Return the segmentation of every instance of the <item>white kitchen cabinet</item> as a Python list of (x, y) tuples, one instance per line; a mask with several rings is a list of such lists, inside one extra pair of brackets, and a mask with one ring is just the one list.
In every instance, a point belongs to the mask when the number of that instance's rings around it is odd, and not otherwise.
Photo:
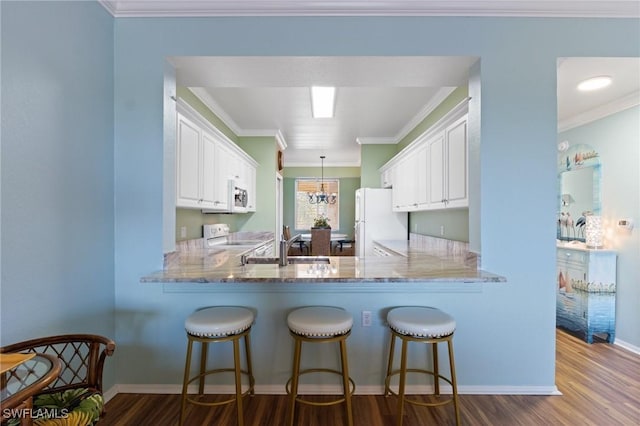
[(380, 169), (382, 186), (391, 180), (393, 189), (392, 206), (394, 211), (405, 212), (462, 207), (469, 206), (468, 181), (468, 163), (467, 118), (466, 114), (457, 119), (449, 121), (447, 126), (441, 126), (438, 130), (418, 139), (393, 158)]
[(176, 182), (176, 206), (190, 208), (211, 208), (214, 204), (213, 178), (214, 162), (214, 140), (206, 134), (193, 122), (179, 113), (177, 117)]
[(446, 128), (443, 133), (435, 137), (428, 142), (428, 157), (429, 203), (428, 208), (433, 209), (468, 207), (468, 183), (467, 179), (468, 163), (467, 120), (465, 116)]
[(392, 200), (393, 202), (392, 207), (393, 211), (402, 212), (414, 211), (417, 210), (416, 195), (417, 187), (416, 176), (418, 169), (418, 158), (414, 155), (409, 155), (400, 159), (393, 167), (393, 179)]
[(203, 198), (202, 207), (204, 208), (208, 208), (215, 205), (215, 155), (215, 149), (216, 141), (208, 132), (202, 132), (202, 200)]
[(219, 141), (216, 144), (215, 158), (214, 187), (214, 210), (227, 211), (232, 207), (229, 204), (229, 181), (231, 172), (230, 168), (231, 166), (230, 161), (231, 153), (227, 145)]
[(592, 343), (594, 334), (605, 334), (608, 342), (613, 344), (615, 337), (615, 308), (616, 286), (616, 253), (609, 250), (594, 250), (562, 247), (557, 249), (557, 281), (556, 322), (557, 326), (577, 333), (583, 336), (588, 343)]
[(447, 208), (468, 207), (468, 152), (467, 117), (465, 116), (458, 120), (446, 129), (445, 133), (446, 139), (445, 176), (445, 203)]
[(445, 207), (445, 164), (444, 160), (445, 156), (445, 141), (444, 132), (427, 142), (427, 149), (428, 153), (427, 158), (427, 172), (429, 184), (428, 193), (428, 202), (427, 208), (437, 209)]
[(453, 117), (449, 117), (413, 142), (380, 169), (382, 186), (386, 187), (392, 180), (392, 207), (394, 211), (406, 212), (452, 208), (468, 207), (468, 153), (467, 130), (467, 115), (458, 112)]
[(381, 188), (392, 188), (393, 184), (393, 168), (389, 167), (382, 170), (381, 171)]
[(423, 144), (417, 148), (414, 156), (415, 160), (415, 176), (414, 178), (416, 183), (415, 188), (412, 192), (414, 201), (414, 210), (426, 210), (429, 206), (429, 189), (428, 160), (429, 162), (428, 153), (428, 144)]
[(201, 209), (207, 212), (230, 212), (229, 185), (230, 179), (238, 181), (248, 190), (248, 199), (250, 206), (246, 211), (255, 211), (256, 207), (255, 196), (257, 163), (248, 155), (183, 101), (179, 98), (178, 103), (176, 144), (176, 207)]
[(247, 178), (246, 176), (247, 182), (248, 199), (247, 206), (247, 212), (256, 212), (256, 204), (257, 174), (257, 170), (256, 166), (246, 162)]

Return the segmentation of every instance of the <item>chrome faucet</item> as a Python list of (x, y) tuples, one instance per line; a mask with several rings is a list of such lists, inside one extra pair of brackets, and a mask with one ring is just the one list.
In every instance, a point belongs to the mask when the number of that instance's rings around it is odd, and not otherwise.
[(292, 244), (302, 238), (302, 234), (298, 234), (288, 239), (290, 240), (285, 240), (283, 236), (280, 242), (279, 261), (280, 266), (288, 266), (288, 251)]

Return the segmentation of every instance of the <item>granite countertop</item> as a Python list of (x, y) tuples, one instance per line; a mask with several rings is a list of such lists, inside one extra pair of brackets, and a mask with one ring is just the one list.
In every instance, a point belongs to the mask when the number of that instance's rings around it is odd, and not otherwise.
[(284, 267), (274, 264), (257, 264), (241, 265), (240, 255), (247, 251), (246, 247), (226, 246), (222, 248), (194, 249), (173, 254), (171, 262), (166, 264), (164, 269), (141, 278), (141, 282), (149, 283), (156, 282), (239, 283), (265, 283), (269, 282), (292, 283), (319, 283), (326, 282), (349, 283), (376, 282), (501, 282), (506, 281), (504, 277), (466, 265), (464, 259), (454, 256), (437, 256), (419, 249), (410, 247), (407, 242), (377, 241), (391, 250), (401, 253), (403, 243), (406, 256), (370, 257), (330, 256), (330, 264), (290, 264)]

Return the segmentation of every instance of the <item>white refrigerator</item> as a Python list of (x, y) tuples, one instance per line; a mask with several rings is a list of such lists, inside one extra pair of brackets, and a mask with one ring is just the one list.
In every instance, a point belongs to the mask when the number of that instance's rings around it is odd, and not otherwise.
[(373, 248), (373, 240), (406, 240), (408, 237), (408, 213), (392, 212), (392, 190), (379, 188), (361, 188), (356, 190), (355, 213), (355, 235), (357, 256), (361, 257), (374, 255)]

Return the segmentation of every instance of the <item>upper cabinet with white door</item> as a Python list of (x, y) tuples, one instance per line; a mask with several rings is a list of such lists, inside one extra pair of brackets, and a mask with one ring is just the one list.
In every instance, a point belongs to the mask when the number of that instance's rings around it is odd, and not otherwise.
[[(467, 129), (467, 106), (466, 101), (458, 106), (384, 165), (380, 169), (382, 185), (391, 186), (393, 191), (393, 202), (392, 207), (394, 211), (416, 211), (468, 207), (468, 152)], [(385, 183), (392, 180), (391, 185)]]
[(176, 167), (177, 178), (176, 203), (177, 207), (198, 208), (214, 208), (214, 182), (213, 178), (215, 141), (203, 132), (194, 122), (179, 114), (177, 120), (177, 134)]
[(467, 174), (468, 168), (467, 119), (465, 115), (449, 126), (442, 132), (427, 142), (427, 150), (428, 164), (427, 168), (428, 192), (428, 209), (434, 209), (468, 207), (468, 181)]
[[(226, 212), (231, 211), (229, 187), (229, 180), (240, 182), (248, 190), (255, 187), (257, 162), (243, 151), (235, 144), (188, 105), (179, 99), (178, 104), (176, 152), (176, 207), (201, 209), (211, 212)], [(255, 195), (249, 192), (249, 204), (246, 211), (256, 211)]]

